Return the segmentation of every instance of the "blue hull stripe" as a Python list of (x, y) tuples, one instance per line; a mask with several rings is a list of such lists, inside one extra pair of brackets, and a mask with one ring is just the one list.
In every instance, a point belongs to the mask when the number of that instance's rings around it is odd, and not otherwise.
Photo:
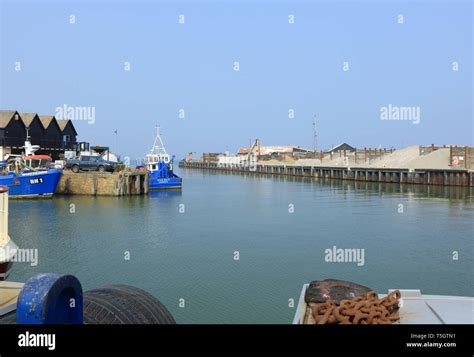
[(182, 179), (178, 177), (162, 178), (164, 177), (155, 177), (152, 175), (150, 175), (149, 188), (152, 189), (156, 189), (177, 188), (181, 188), (182, 184)]

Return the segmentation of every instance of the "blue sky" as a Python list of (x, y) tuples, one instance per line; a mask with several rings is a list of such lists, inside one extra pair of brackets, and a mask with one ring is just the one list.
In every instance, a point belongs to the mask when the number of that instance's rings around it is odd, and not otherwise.
[[(432, 2), (318, 1), (198, 1), (188, 2), (116, 1), (1, 1), (1, 108), (52, 114), (57, 106), (93, 106), (96, 112), (95, 124), (76, 120), (79, 139), (93, 144), (110, 145), (123, 156), (134, 158), (144, 156), (152, 145), (155, 125), (160, 123), (167, 150), (181, 158), (187, 151), (234, 151), (258, 137), (263, 145), (296, 145), (312, 148), (312, 115), (317, 115), (318, 150), (343, 142), (359, 147), (397, 147), (431, 143), (473, 145), (472, 25), (473, 21), (472, 1), (436, 1)], [(420, 107), (420, 123), (416, 125), (409, 121), (384, 121), (380, 119), (380, 108), (388, 105)], [(185, 15), (185, 24), (178, 24), (180, 14)], [(294, 24), (287, 23), (289, 14), (294, 15)], [(459, 63), (459, 71), (453, 71), (452, 62)], [(241, 71), (234, 71), (233, 64), (238, 61)], [(15, 71), (15, 62), (21, 62), (21, 71)], [(124, 62), (130, 62), (130, 71), (124, 71)], [(349, 62), (349, 71), (343, 71), (343, 62)], [(184, 109), (185, 119), (179, 118), (179, 109)], [(295, 118), (288, 118), (290, 108), (294, 110)], [(70, 24), (70, 15), (75, 15), (75, 24)], [(397, 23), (401, 13), (404, 24)]]

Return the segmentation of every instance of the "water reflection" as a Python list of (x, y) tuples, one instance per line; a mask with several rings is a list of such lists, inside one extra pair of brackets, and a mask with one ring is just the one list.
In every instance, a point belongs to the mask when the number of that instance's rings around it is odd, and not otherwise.
[(186, 175), (192, 177), (193, 175), (200, 176), (240, 176), (243, 178), (252, 178), (258, 181), (264, 182), (268, 181), (279, 182), (311, 183), (326, 188), (352, 191), (357, 194), (377, 194), (381, 195), (385, 194), (394, 195), (411, 195), (416, 197), (437, 198), (474, 201), (473, 187), (444, 186), (406, 184), (369, 182), (359, 181), (296, 177), (298, 176), (270, 175), (253, 173), (211, 170), (202, 170), (182, 169)]

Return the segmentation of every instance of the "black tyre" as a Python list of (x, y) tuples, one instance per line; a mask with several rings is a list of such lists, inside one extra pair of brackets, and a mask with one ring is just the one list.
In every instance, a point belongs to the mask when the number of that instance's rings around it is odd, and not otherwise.
[(81, 170), (80, 169), (78, 165), (73, 165), (71, 169), (73, 171), (71, 172), (77, 173)]
[(1, 317), (0, 318), (0, 325), (5, 324), (16, 324), (16, 311), (13, 311)]
[(100, 166), (99, 165), (98, 170), (100, 173), (104, 173), (105, 171), (105, 167), (104, 166)]
[(163, 304), (154, 297), (145, 291), (135, 287), (123, 285), (112, 285), (107, 287), (91, 290), (84, 293), (84, 324), (176, 324), (175, 320)]

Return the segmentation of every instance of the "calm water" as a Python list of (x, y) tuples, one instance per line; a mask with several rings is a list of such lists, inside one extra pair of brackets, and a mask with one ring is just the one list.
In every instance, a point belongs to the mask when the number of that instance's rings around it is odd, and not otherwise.
[[(303, 283), (318, 279), (336, 278), (354, 281), (384, 293), (389, 288), (418, 288), (427, 294), (474, 295), (473, 277), (474, 273), (474, 199), (472, 189), (408, 186), (331, 181), (326, 182), (186, 170), (180, 172), (184, 179), (183, 192), (157, 192), (145, 197), (124, 198), (61, 196), (48, 200), (10, 201), (10, 235), (21, 248), (38, 248), (39, 263), (35, 268), (26, 263), (17, 263), (9, 280), (22, 281), (39, 272), (57, 272), (74, 274), (80, 279), (85, 290), (113, 283), (133, 284), (152, 293), (166, 305), (179, 323), (290, 323), (295, 311), (287, 305), (290, 298), (297, 300)], [(365, 265), (325, 262), (325, 248), (365, 248)], [(185, 308), (178, 307), (179, 299), (184, 299)], [(458, 260), (453, 260), (453, 251), (459, 252)], [(294, 213), (289, 213), (289, 204), (294, 204)], [(239, 260), (234, 260), (235, 251), (239, 251)], [(125, 260), (126, 251), (130, 252), (130, 260)], [(399, 213), (399, 204), (403, 204), (403, 213)]]

